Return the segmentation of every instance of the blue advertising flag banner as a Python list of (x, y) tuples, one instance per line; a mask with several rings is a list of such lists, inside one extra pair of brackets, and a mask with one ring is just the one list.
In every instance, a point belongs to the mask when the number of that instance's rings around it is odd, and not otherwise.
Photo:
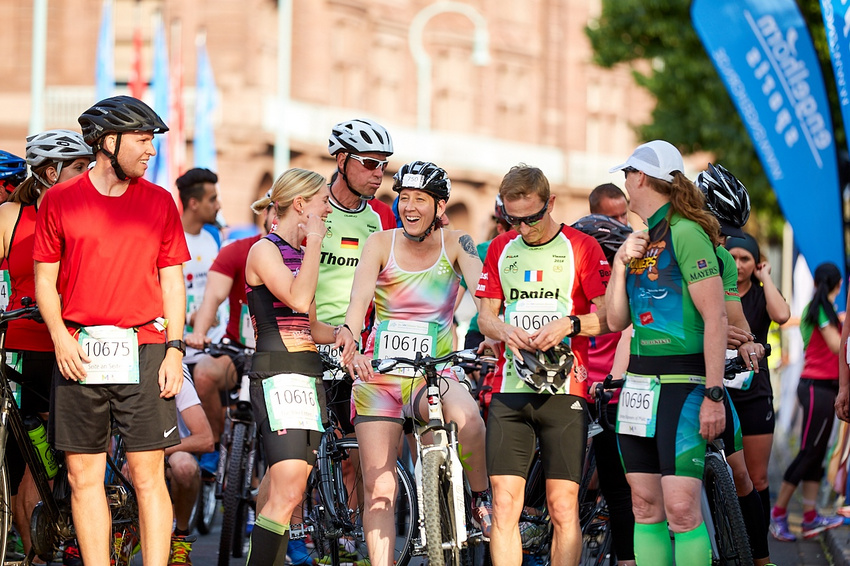
[[(169, 121), (170, 94), (169, 77), (169, 59), (166, 41), (164, 25), (162, 18), (157, 16), (154, 28), (153, 49), (153, 65), (151, 83), (151, 87), (154, 96), (153, 105), (154, 110), (168, 125)], [(146, 174), (147, 179), (171, 191), (170, 182), (168, 178), (168, 143), (167, 134), (154, 136), (154, 147), (157, 154)]]
[(786, 218), (793, 228), (796, 243), (811, 269), (826, 261), (835, 262), (844, 272), (843, 229), (836, 152), (829, 106), (818, 60), (807, 27), (794, 0), (694, 0), (690, 6), (693, 25), (725, 85), (745, 124)]
[(216, 88), (212, 69), (209, 59), (203, 34), (199, 34), (197, 41), (196, 103), (195, 107), (193, 153), (195, 167), (206, 168), (217, 172), (217, 162), (213, 123), (213, 115), (216, 105)]
[(112, 0), (104, 0), (102, 10), (102, 16), (98, 40), (96, 59), (95, 93), (98, 101), (113, 96), (115, 84), (114, 67), (114, 36), (112, 16)]

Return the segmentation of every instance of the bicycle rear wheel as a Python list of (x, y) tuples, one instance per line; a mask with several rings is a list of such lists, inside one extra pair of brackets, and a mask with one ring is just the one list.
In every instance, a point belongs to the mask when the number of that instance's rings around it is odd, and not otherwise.
[[(306, 549), (317, 564), (349, 564), (369, 559), (363, 526), (363, 479), (357, 455), (358, 443), (356, 438), (347, 437), (335, 440), (335, 449), (329, 458), (329, 468), (326, 472), (329, 483), (321, 487), (318, 467), (311, 473), (301, 510), (301, 524), (293, 517), (292, 540), (312, 538), (313, 548)], [(395, 508), (397, 533), (393, 550), (394, 566), (406, 566), (410, 559), (416, 521), (416, 505), (414, 491), (411, 480), (400, 464), (396, 461), (396, 474), (398, 485)]]
[(233, 424), (232, 439), (224, 482), (223, 495), (223, 514), (218, 559), (218, 566), (228, 566), (235, 547), (235, 542), (239, 541), (240, 549), (244, 538), (244, 530), (239, 537), (237, 530), (243, 528), (240, 519), (240, 507), (244, 517), (244, 502), (241, 494), (247, 462), (247, 437), (249, 426), (241, 421)]
[(713, 565), (748, 566), (753, 563), (750, 546), (745, 525), (738, 501), (734, 485), (724, 461), (717, 456), (707, 455), (705, 459), (704, 486), (713, 529), (709, 528), (709, 535), (713, 534), (717, 549), (717, 556), (713, 556)]
[(582, 551), (579, 565), (584, 566), (612, 566), (616, 564), (616, 559), (612, 548), (613, 540), (611, 531), (609, 511), (603, 495), (599, 494), (585, 524), (582, 525)]
[(423, 491), (423, 499), (427, 554), (431, 566), (441, 566), (445, 565), (460, 566), (461, 560), (461, 552), (455, 520), (455, 515), (451, 487), (451, 479), (446, 466), (446, 452), (439, 450), (432, 450), (423, 454), (423, 469), (422, 473)]

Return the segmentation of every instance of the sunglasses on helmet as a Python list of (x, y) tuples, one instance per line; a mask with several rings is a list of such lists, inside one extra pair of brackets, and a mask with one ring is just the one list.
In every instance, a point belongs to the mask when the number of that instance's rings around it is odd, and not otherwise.
[(365, 168), (368, 170), (374, 170), (380, 167), (382, 171), (385, 170), (388, 164), (388, 160), (380, 160), (368, 157), (365, 157), (353, 154), (349, 154), (349, 157), (359, 162)]

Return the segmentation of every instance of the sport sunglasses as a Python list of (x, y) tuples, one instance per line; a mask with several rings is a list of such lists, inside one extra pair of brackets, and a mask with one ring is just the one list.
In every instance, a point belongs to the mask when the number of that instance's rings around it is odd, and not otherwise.
[(368, 170), (374, 170), (380, 167), (382, 171), (385, 170), (388, 164), (388, 160), (380, 160), (368, 157), (365, 157), (353, 154), (349, 154), (349, 157), (359, 162), (365, 168)]
[(520, 217), (513, 216), (508, 214), (502, 201), (500, 196), (497, 194), (497, 203), (500, 208), (505, 220), (512, 226), (518, 226), (523, 223), (530, 227), (537, 225), (544, 217), (548, 209), (548, 198), (543, 207), (539, 212), (528, 216)]

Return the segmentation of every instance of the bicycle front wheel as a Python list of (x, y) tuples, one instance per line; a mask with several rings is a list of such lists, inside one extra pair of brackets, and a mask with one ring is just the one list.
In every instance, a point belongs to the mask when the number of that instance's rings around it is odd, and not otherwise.
[(234, 423), (231, 444), (224, 482), (223, 495), (223, 514), (218, 559), (218, 566), (229, 566), (229, 560), (235, 549), (234, 542), (239, 541), (241, 556), (241, 545), (244, 538), (244, 533), (237, 533), (237, 529), (242, 529), (241, 518), (245, 511), (246, 502), (242, 498), (241, 492), (246, 468), (248, 424), (243, 423)]
[(10, 488), (7, 468), (4, 460), (0, 462), (0, 550), (2, 550), (2, 555), (0, 555), (0, 565), (5, 564), (5, 553), (12, 516)]
[(705, 459), (704, 484), (717, 550), (717, 556), (713, 556), (713, 565), (748, 566), (753, 563), (751, 551), (746, 529), (733, 481), (728, 472), (725, 462), (718, 457), (707, 455)]
[(582, 552), (580, 562), (580, 566), (612, 566), (617, 563), (612, 548), (613, 540), (611, 530), (609, 511), (604, 496), (599, 494), (585, 523), (581, 525), (582, 535)]
[(445, 565), (460, 566), (461, 553), (456, 524), (452, 493), (450, 472), (447, 467), (446, 452), (439, 450), (432, 450), (423, 455), (422, 481), (423, 485), (423, 500), (427, 554), (431, 566), (441, 566)]

